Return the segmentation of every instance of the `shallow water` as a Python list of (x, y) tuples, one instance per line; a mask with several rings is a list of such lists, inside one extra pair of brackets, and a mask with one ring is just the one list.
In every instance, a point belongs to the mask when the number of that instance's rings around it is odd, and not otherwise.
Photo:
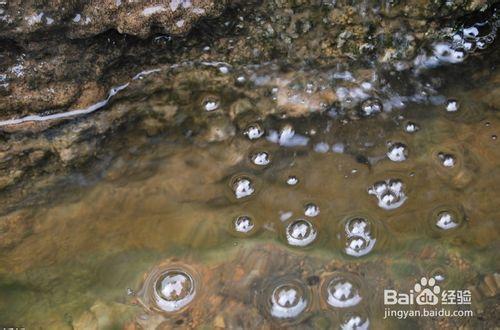
[[(406, 102), (404, 109), (395, 109), (359, 120), (333, 110), (304, 118), (252, 117), (248, 126), (259, 126), (264, 135), (238, 127), (233, 138), (215, 118), (213, 132), (208, 126), (192, 137), (183, 126), (148, 137), (131, 122), (103, 147), (102, 155), (86, 168), (77, 168), (59, 176), (43, 189), (30, 184), (10, 191), (1, 202), (2, 218), (0, 230), (0, 324), (34, 328), (164, 328), (177, 327), (330, 328), (355, 323), (376, 328), (426, 328), (440, 326), (488, 327), (495, 323), (495, 308), (498, 304), (498, 286), (489, 284), (498, 270), (499, 198), (500, 166), (498, 95), (498, 71), (495, 64), (472, 62), (455, 73), (447, 66), (432, 73), (445, 78), (438, 95), (444, 102)], [(421, 277), (435, 277), (442, 289), (471, 289), (473, 318), (443, 318), (384, 319), (383, 290), (395, 288), (407, 293)], [(201, 99), (208, 113), (224, 106), (224, 94), (220, 100)], [(172, 271), (163, 286), (156, 281), (166, 269)], [(190, 298), (172, 305), (158, 303), (158, 299), (179, 301), (184, 297)], [(446, 103), (447, 99), (457, 99), (458, 110)], [(199, 107), (200, 99), (190, 100)], [(161, 291), (164, 298), (153, 297)]]

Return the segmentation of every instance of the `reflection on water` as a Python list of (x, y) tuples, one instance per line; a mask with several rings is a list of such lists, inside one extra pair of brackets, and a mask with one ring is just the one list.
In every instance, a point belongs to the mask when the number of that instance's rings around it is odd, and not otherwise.
[[(349, 120), (326, 113), (303, 119), (271, 117), (242, 125), (233, 138), (212, 143), (171, 133), (146, 138), (131, 128), (127, 140), (111, 141), (112, 159), (102, 159), (86, 171), (75, 170), (67, 174), (49, 196), (33, 192), (19, 204), (11, 205), (5, 198), (0, 229), (0, 320), (18, 326), (52, 328), (173, 327), (238, 328), (267, 328), (281, 325), (290, 327), (359, 329), (389, 327), (429, 327), (436, 324), (428, 318), (409, 321), (383, 320), (382, 293), (385, 288), (409, 289), (420, 277), (430, 276), (444, 288), (457, 289), (472, 288), (476, 317), (469, 319), (446, 319), (443, 324), (479, 327), (492, 318), (491, 299), (499, 294), (495, 260), (498, 246), (500, 203), (497, 186), (500, 179), (500, 149), (496, 138), (500, 121), (498, 111), (480, 100), (482, 91), (457, 84), (443, 91), (463, 101), (449, 100), (446, 105), (410, 104), (404, 111), (383, 112), (383, 105), (370, 99), (361, 103), (361, 120)], [(203, 101), (204, 112), (217, 112), (224, 100), (209, 95)]]

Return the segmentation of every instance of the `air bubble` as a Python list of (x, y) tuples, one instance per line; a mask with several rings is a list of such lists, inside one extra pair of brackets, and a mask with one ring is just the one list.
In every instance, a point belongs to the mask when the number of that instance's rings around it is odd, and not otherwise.
[(434, 48), (433, 52), (437, 59), (442, 62), (449, 63), (459, 63), (464, 60), (466, 55), (465, 51), (458, 49), (454, 49), (451, 44), (443, 43), (438, 43), (433, 46)]
[(232, 182), (232, 187), (235, 197), (238, 199), (244, 198), (252, 195), (255, 191), (255, 189), (250, 179), (245, 177), (241, 177), (236, 179), (235, 179), (233, 183)]
[(311, 203), (307, 203), (304, 208), (304, 212), (305, 216), (310, 217), (315, 217), (319, 215), (320, 211), (319, 207), (315, 204)]
[(449, 112), (454, 112), (458, 111), (459, 107), (458, 101), (454, 100), (455, 99), (451, 99), (447, 101), (446, 107), (446, 111)]
[(193, 278), (187, 273), (181, 270), (175, 269), (165, 271), (162, 275), (160, 275), (155, 284), (154, 295), (154, 300), (157, 307), (166, 312), (173, 312), (178, 311), (189, 304), (193, 299), (195, 295), (195, 286)]
[(288, 124), (283, 126), (279, 132), (272, 130), (269, 133), (267, 140), (274, 143), (278, 143), (279, 145), (287, 147), (291, 147), (304, 146), (308, 144), (309, 138), (300, 134), (296, 133), (292, 125)]
[(286, 237), (289, 244), (295, 246), (306, 246), (312, 243), (316, 239), (317, 233), (312, 223), (304, 219), (299, 219), (292, 222), (287, 226), (286, 231)]
[(447, 230), (455, 228), (459, 226), (459, 222), (455, 219), (455, 216), (451, 213), (446, 211), (442, 211), (437, 215), (436, 224), (437, 227), (444, 230)]
[(253, 164), (260, 166), (265, 166), (269, 164), (270, 164), (270, 158), (268, 153), (266, 152), (256, 152), (251, 156), (251, 160)]
[(381, 102), (377, 99), (372, 98), (364, 101), (361, 105), (361, 115), (365, 117), (369, 117), (373, 115), (381, 112), (383, 108)]
[(204, 102), (204, 107), (205, 111), (210, 112), (218, 109), (219, 105), (217, 101), (209, 100), (208, 100)]
[(394, 209), (399, 207), (405, 202), (407, 198), (404, 190), (404, 186), (402, 181), (397, 179), (388, 179), (388, 180), (376, 182), (374, 185), (368, 188), (368, 193), (377, 197), (379, 207), (388, 210)]
[(299, 183), (299, 179), (295, 176), (292, 175), (287, 178), (286, 183), (291, 186), (294, 186), (298, 184)]
[(361, 236), (370, 235), (371, 231), (371, 227), (370, 224), (367, 219), (358, 217), (354, 217), (356, 218), (349, 219), (346, 223), (345, 227), (345, 231), (348, 236)]
[(342, 320), (340, 327), (341, 330), (368, 330), (370, 325), (369, 319), (365, 316), (357, 314), (349, 313), (343, 317)]
[(253, 220), (248, 216), (238, 216), (234, 221), (234, 228), (237, 232), (242, 233), (248, 233), (252, 231), (253, 230), (255, 226)]
[(358, 305), (361, 302), (362, 298), (359, 292), (359, 289), (357, 285), (349, 280), (341, 276), (337, 276), (330, 280), (326, 288), (326, 300), (329, 305), (336, 308), (346, 308)]
[(404, 128), (405, 132), (409, 133), (413, 133), (417, 132), (420, 128), (419, 127), (416, 123), (411, 122), (407, 122)]
[(281, 319), (297, 318), (307, 307), (308, 303), (304, 288), (297, 284), (292, 282), (279, 285), (272, 291), (270, 302), (270, 314), (274, 317)]
[(451, 168), (455, 166), (456, 161), (454, 156), (450, 154), (443, 153), (439, 153), (438, 156), (439, 160), (440, 158), (441, 163), (444, 167)]
[(345, 225), (345, 253), (351, 256), (360, 257), (365, 255), (372, 251), (376, 243), (376, 239), (372, 237), (371, 228), (369, 221), (367, 219), (359, 217), (355, 217), (348, 220)]
[(402, 143), (394, 143), (389, 146), (389, 149), (387, 153), (387, 157), (392, 161), (397, 162), (401, 162), (406, 160), (408, 154), (406, 145)]
[(257, 124), (252, 124), (245, 129), (244, 134), (248, 139), (253, 140), (257, 139), (263, 136), (264, 134), (264, 130)]

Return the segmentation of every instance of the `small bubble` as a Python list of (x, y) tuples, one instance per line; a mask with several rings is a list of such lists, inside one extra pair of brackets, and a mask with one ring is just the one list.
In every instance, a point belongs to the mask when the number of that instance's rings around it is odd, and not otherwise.
[(294, 186), (298, 184), (299, 182), (298, 178), (295, 176), (292, 175), (288, 177), (286, 183), (291, 186)]
[(260, 166), (265, 166), (269, 164), (270, 164), (270, 158), (268, 153), (266, 152), (256, 152), (251, 156), (251, 160), (253, 164)]
[(454, 100), (455, 99), (451, 99), (447, 101), (446, 107), (446, 111), (449, 112), (454, 112), (458, 111), (459, 107), (458, 101)]
[(247, 79), (243, 76), (238, 76), (236, 79), (237, 82), (241, 84), (245, 82), (246, 80)]
[(223, 74), (227, 74), (229, 72), (229, 68), (226, 66), (222, 66), (220, 67), (219, 68), (219, 72), (221, 72)]
[(361, 105), (361, 115), (365, 117), (369, 117), (373, 115), (381, 112), (383, 108), (381, 102), (377, 99), (372, 98), (364, 101)]
[(440, 228), (440, 229), (447, 230), (451, 229), (456, 228), (459, 224), (456, 220), (454, 215), (452, 213), (445, 211), (439, 213), (437, 217), (436, 226)]
[(442, 165), (449, 168), (454, 167), (456, 162), (454, 156), (450, 154), (440, 153), (439, 152), (438, 156), (440, 160)]
[(497, 140), (497, 135), (492, 135), (491, 138), (493, 140)]
[(340, 330), (367, 330), (370, 328), (370, 324), (369, 320), (366, 316), (350, 313), (343, 317), (343, 320), (340, 326)]
[(320, 212), (319, 207), (315, 204), (311, 203), (307, 203), (304, 208), (304, 212), (305, 216), (310, 217), (314, 217), (318, 216)]
[(320, 153), (324, 153), (328, 152), (329, 148), (330, 148), (328, 144), (324, 142), (319, 142), (321, 143), (317, 143), (314, 147), (314, 151)]
[(335, 143), (332, 147), (332, 151), (335, 153), (340, 153), (340, 154), (344, 153), (345, 149), (345, 145), (342, 143)]
[(406, 160), (408, 154), (406, 145), (402, 143), (394, 143), (389, 146), (389, 149), (387, 153), (387, 157), (392, 161), (397, 162), (401, 162)]
[(404, 128), (405, 132), (409, 133), (413, 133), (417, 132), (420, 128), (419, 127), (416, 123), (411, 122), (407, 122)]
[(312, 243), (315, 239), (317, 235), (316, 231), (313, 225), (308, 221), (304, 219), (299, 219), (292, 222), (287, 226), (286, 230), (286, 234), (287, 240), (290, 245), (297, 246), (306, 246)]
[(204, 107), (205, 111), (210, 112), (218, 109), (219, 107), (219, 103), (217, 101), (213, 100), (208, 100), (204, 101)]
[(240, 216), (235, 219), (234, 223), (234, 227), (237, 232), (243, 233), (247, 233), (251, 231), (254, 227), (255, 226), (253, 220), (248, 216)]
[(305, 296), (304, 289), (292, 282), (284, 284), (282, 284), (276, 287), (273, 291), (271, 297), (271, 307), (270, 312), (273, 317), (284, 319), (294, 318), (298, 316), (306, 309), (308, 302)]
[(264, 134), (264, 130), (257, 124), (252, 124), (245, 129), (244, 134), (248, 139), (253, 140), (257, 139), (263, 136)]
[(255, 192), (255, 189), (252, 183), (249, 178), (242, 177), (235, 180), (232, 185), (233, 190), (236, 198), (239, 199), (250, 196), (251, 195)]

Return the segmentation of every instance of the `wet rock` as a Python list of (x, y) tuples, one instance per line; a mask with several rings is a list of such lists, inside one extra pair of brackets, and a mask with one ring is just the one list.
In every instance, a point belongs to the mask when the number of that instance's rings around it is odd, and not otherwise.
[(193, 0), (172, 0), (135, 2), (116, 0), (106, 0), (104, 1), (80, 1), (62, 2), (58, 1), (41, 3), (34, 1), (11, 1), (2, 5), (0, 20), (4, 26), (0, 33), (0, 37), (22, 39), (33, 33), (52, 33), (58, 30), (64, 30), (70, 38), (82, 38), (94, 36), (110, 29), (115, 29), (121, 33), (145, 37), (149, 35), (152, 31), (171, 34), (182, 34), (187, 32), (196, 21), (203, 17), (218, 15), (227, 1)]
[[(98, 156), (100, 146), (123, 128), (137, 127), (151, 137), (167, 133), (172, 126), (183, 125), (182, 133), (191, 136), (204, 131), (200, 138), (212, 142), (226, 140), (236, 134), (238, 126), (246, 126), (271, 115), (299, 117), (326, 112), (338, 117), (354, 113), (353, 120), (396, 109), (421, 95), (436, 92), (418, 81), (389, 83), (394, 72), (428, 69), (449, 55), (432, 53), (433, 42), (445, 43), (448, 50), (459, 51), (454, 44), (445, 42), (462, 17), (481, 9), (493, 27), (497, 17), (491, 1), (438, 2), (425, 0), (410, 4), (406, 1), (370, 5), (340, 1), (336, 3), (268, 0), (260, 2), (183, 0), (135, 2), (107, 0), (61, 2), (11, 1), (0, 5), (0, 36), (3, 46), (0, 50), (0, 131), (10, 149), (1, 158), (0, 189), (11, 186), (27, 174), (25, 170), (42, 164), (47, 172), (83, 163)], [(475, 23), (460, 27), (463, 39), (481, 37), (486, 48), (496, 37), (496, 27), (474, 35)], [(396, 86), (408, 86), (409, 95), (394, 96)], [(262, 130), (251, 136), (260, 136), (266, 130)]]

